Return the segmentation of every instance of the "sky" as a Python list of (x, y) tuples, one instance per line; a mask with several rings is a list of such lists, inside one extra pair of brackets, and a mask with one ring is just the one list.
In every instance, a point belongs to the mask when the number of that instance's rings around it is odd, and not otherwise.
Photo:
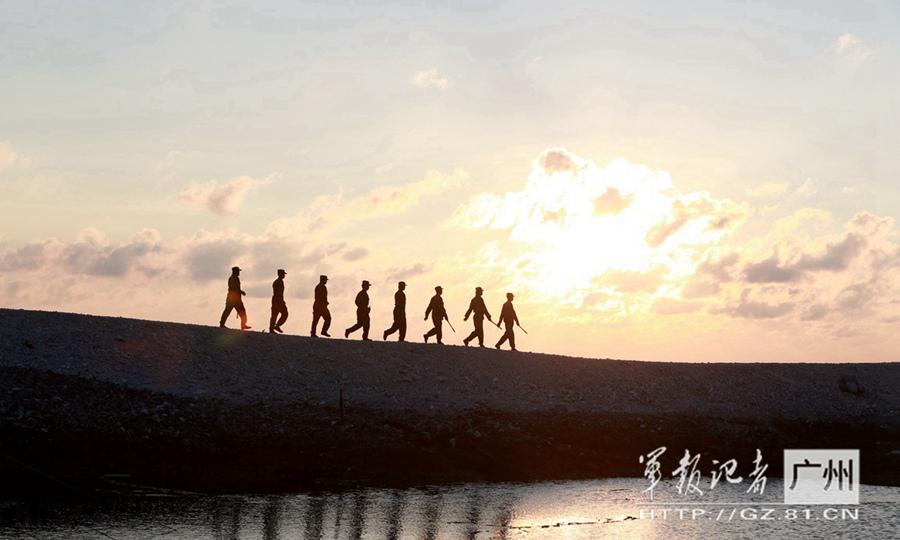
[[(516, 309), (528, 335), (519, 334), (519, 349), (590, 357), (674, 361), (900, 361), (900, 96), (900, 6), (895, 2), (691, 2), (525, 2), (7, 2), (0, 2), (0, 307), (66, 311), (215, 325), (222, 310), (231, 265), (240, 265), (251, 326), (266, 328), (275, 269), (286, 269), (287, 333), (308, 334), (312, 293), (319, 274), (328, 274), (335, 335), (354, 322), (353, 299), (363, 278), (371, 281), (373, 337), (389, 326), (396, 281), (407, 281), (409, 338), (416, 340), (430, 327), (422, 319), (434, 286), (441, 285), (455, 330), (444, 341), (458, 344), (471, 327), (461, 320), (476, 286), (483, 286), (488, 309), (497, 317), (506, 292), (516, 293)], [(486, 343), (492, 345), (501, 332), (488, 326)]]

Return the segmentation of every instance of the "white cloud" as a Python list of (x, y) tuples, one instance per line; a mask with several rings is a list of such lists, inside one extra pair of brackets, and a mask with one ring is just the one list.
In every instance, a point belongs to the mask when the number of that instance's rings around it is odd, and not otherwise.
[(222, 183), (212, 181), (204, 183), (196, 183), (185, 186), (179, 194), (180, 200), (194, 206), (206, 209), (220, 215), (232, 214), (240, 209), (248, 192), (261, 185), (268, 183), (269, 179), (257, 179), (247, 176), (240, 176)]
[(432, 68), (430, 69), (422, 70), (415, 73), (411, 78), (411, 83), (415, 86), (421, 88), (435, 88), (441, 90), (448, 88), (449, 83), (448, 79), (439, 75), (437, 68)]
[(267, 233), (278, 236), (303, 235), (339, 224), (368, 220), (402, 213), (416, 205), (425, 198), (459, 186), (468, 179), (468, 174), (462, 170), (455, 170), (450, 175), (434, 171), (428, 171), (422, 180), (404, 184), (380, 186), (363, 195), (347, 198), (342, 191), (336, 194), (317, 197), (293, 217), (275, 220), (267, 227)]

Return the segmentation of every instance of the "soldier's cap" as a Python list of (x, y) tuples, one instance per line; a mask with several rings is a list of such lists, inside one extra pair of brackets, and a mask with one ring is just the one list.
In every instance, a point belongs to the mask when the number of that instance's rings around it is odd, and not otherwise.
[(474, 289), (478, 292), (483, 292), (483, 288), (479, 286)]
[(365, 280), (362, 281), (362, 286), (369, 286), (371, 285), (369, 281)]
[(323, 279), (327, 280), (328, 279), (327, 275), (320, 275), (320, 280)]
[(286, 271), (283, 269), (278, 269), (277, 272), (278, 274), (282, 274), (286, 275)]
[(435, 289), (437, 291), (442, 291), (442, 287), (440, 286), (436, 286)]
[(401, 286), (406, 286), (406, 283), (403, 281), (401, 281), (397, 284)]
[(242, 270), (237, 266), (236, 266), (232, 267), (232, 269), (233, 273), (234, 271), (238, 271), (238, 272)]

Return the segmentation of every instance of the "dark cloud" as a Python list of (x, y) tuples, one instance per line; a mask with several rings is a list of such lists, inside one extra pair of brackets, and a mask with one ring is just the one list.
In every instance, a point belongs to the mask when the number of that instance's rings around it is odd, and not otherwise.
[(823, 253), (815, 256), (806, 254), (802, 256), (796, 266), (797, 269), (814, 271), (818, 270), (835, 271), (845, 270), (852, 260), (861, 253), (866, 244), (866, 240), (862, 236), (852, 233), (848, 233), (841, 241), (827, 245)]
[(4, 251), (0, 256), (0, 271), (6, 272), (23, 271), (31, 271), (40, 269), (47, 265), (53, 256), (52, 250), (59, 244), (54, 241), (47, 241), (43, 242), (27, 244), (18, 248), (11, 248)]
[(69, 273), (101, 277), (120, 277), (134, 270), (150, 277), (157, 274), (162, 270), (147, 261), (146, 256), (163, 252), (163, 247), (156, 231), (143, 231), (126, 242), (115, 244), (102, 243), (95, 240), (81, 240), (70, 244), (66, 244), (53, 240), (29, 244), (16, 248), (8, 249), (0, 255), (0, 271), (7, 272), (34, 271), (50, 267)]
[(744, 275), (747, 282), (752, 283), (783, 283), (794, 282), (802, 277), (802, 271), (788, 265), (781, 265), (777, 252), (766, 260), (756, 263), (750, 263), (745, 266), (744, 271)]
[(239, 239), (232, 238), (203, 240), (190, 244), (183, 255), (183, 263), (188, 274), (192, 279), (199, 280), (225, 279), (229, 275), (231, 266), (242, 266), (241, 257), (247, 253), (249, 249), (248, 243)]

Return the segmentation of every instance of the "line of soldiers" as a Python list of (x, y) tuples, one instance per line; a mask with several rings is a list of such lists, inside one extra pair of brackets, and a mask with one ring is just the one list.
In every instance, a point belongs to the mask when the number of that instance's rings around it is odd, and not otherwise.
[[(485, 304), (482, 287), (476, 287), (475, 293), (464, 316), (464, 322), (473, 317), (474, 329), (462, 342), (467, 346), (476, 339), (480, 347), (484, 347), (484, 318), (506, 331), (495, 346), (498, 350), (508, 340), (511, 350), (516, 350), (514, 329), (517, 325), (523, 332), (513, 305), (514, 294), (506, 293), (507, 300), (502, 306), (500, 316), (503, 327), (493, 320)], [(241, 330), (251, 329), (247, 322), (247, 317), (242, 298), (246, 293), (242, 290), (239, 277), (241, 269), (235, 266), (229, 279), (225, 308), (220, 318), (220, 327), (225, 328), (225, 324), (232, 311), (236, 310), (241, 322)], [(425, 312), (424, 321), (431, 317), (433, 328), (422, 336), (426, 344), (432, 336), (438, 344), (442, 344), (444, 320), (455, 333), (442, 299), (443, 287), (437, 286)], [(314, 292), (313, 315), (310, 336), (317, 337), (317, 325), (322, 319), (321, 336), (329, 337), (331, 317), (328, 305), (327, 276), (321, 275)], [(273, 290), (269, 328), (270, 333), (283, 333), (282, 326), (288, 318), (288, 311), (284, 296), (284, 286), (285, 270), (279, 269), (272, 285)], [(343, 331), (346, 339), (361, 328), (363, 340), (369, 341), (370, 319), (371, 310), (368, 293), (371, 284), (364, 279), (355, 299), (357, 323)], [(384, 341), (397, 332), (399, 341), (405, 341), (407, 327), (406, 318), (406, 284), (401, 280), (394, 295), (393, 325), (382, 333)]]

